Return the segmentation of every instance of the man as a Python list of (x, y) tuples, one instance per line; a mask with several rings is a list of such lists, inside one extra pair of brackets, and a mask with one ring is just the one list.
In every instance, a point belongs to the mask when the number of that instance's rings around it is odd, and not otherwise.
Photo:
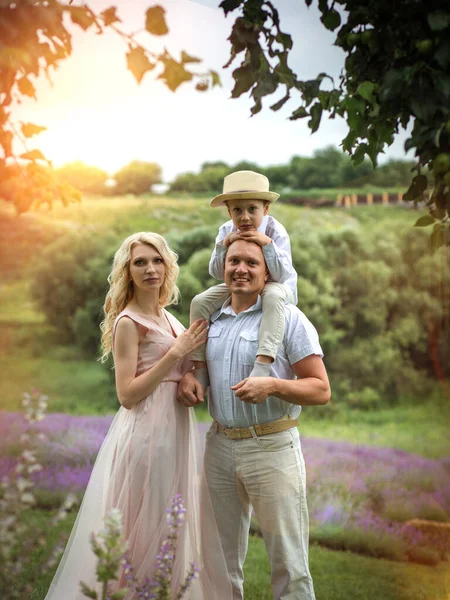
[[(259, 523), (271, 564), (273, 597), (277, 600), (314, 600), (314, 590), (308, 564), (308, 515), (306, 502), (305, 471), (297, 424), (302, 405), (325, 405), (330, 397), (330, 388), (316, 331), (306, 317), (294, 305), (286, 305), (286, 329), (282, 346), (271, 368), (271, 376), (249, 378), (257, 349), (261, 309), (260, 293), (269, 276), (261, 247), (255, 243), (240, 239), (229, 245), (225, 259), (224, 278), (232, 297), (211, 318), (206, 355), (210, 380), (209, 409), (214, 421), (207, 434), (205, 454), (205, 471), (230, 578), (233, 584), (234, 600), (243, 599), (243, 565), (247, 550), (250, 519), (252, 506)], [(193, 374), (187, 374), (179, 385), (178, 400), (187, 406), (195, 406), (204, 393)]]

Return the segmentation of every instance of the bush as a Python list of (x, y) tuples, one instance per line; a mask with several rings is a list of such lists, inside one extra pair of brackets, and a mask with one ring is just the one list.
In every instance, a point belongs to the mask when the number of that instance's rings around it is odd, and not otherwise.
[(107, 278), (112, 260), (113, 251), (108, 249), (107, 240), (101, 240), (87, 233), (69, 235), (46, 247), (37, 260), (32, 276), (31, 293), (38, 307), (44, 314), (48, 324), (56, 328), (66, 344), (72, 342), (74, 338), (82, 349), (89, 355), (96, 355), (100, 336), (99, 325), (101, 318), (101, 310), (107, 289)]
[(205, 289), (211, 285), (215, 285), (218, 281), (213, 279), (209, 274), (209, 264), (211, 256), (211, 251), (208, 247), (198, 251), (193, 254), (185, 266), (190, 272), (201, 284), (203, 289)]
[(161, 182), (162, 173), (161, 168), (158, 164), (154, 163), (139, 161), (135, 160), (122, 168), (113, 175), (116, 182), (115, 191), (116, 194), (133, 194), (138, 195), (150, 192), (153, 185)]
[(80, 161), (76, 161), (62, 166), (55, 171), (60, 180), (69, 184), (81, 191), (86, 193), (101, 194), (107, 193), (106, 182), (109, 177), (108, 173), (96, 167), (86, 165)]
[(214, 242), (216, 237), (217, 231), (214, 227), (202, 226), (193, 229), (183, 234), (172, 234), (167, 236), (167, 240), (170, 246), (178, 255), (178, 261), (180, 265), (184, 265), (197, 251), (208, 248), (211, 254), (213, 250)]

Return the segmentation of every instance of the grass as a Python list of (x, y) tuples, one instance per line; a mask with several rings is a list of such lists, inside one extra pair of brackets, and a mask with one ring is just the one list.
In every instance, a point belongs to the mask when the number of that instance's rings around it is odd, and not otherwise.
[[(320, 407), (306, 407), (301, 415), (299, 430), (303, 436), (325, 438), (335, 440), (348, 440), (356, 444), (362, 444), (394, 448), (431, 458), (439, 458), (450, 455), (450, 440), (448, 434), (450, 419), (450, 404), (437, 398), (426, 399), (420, 404), (403, 398), (401, 406), (379, 409), (370, 412), (358, 411), (344, 411), (342, 415), (335, 416), (331, 419), (317, 419), (312, 416), (312, 410), (321, 411)], [(338, 403), (338, 399), (332, 401)]]
[[(313, 578), (317, 600), (449, 600), (450, 578), (449, 565), (444, 563), (436, 567), (429, 567), (404, 563), (395, 563), (387, 560), (364, 557), (348, 552), (339, 552), (312, 545), (309, 552), (310, 570)], [(249, 550), (245, 567), (245, 600), (272, 600), (270, 585), (270, 567), (262, 539), (254, 537), (250, 539)]]
[[(309, 550), (310, 568), (314, 582), (317, 600), (448, 600), (450, 588), (450, 572), (448, 563), (442, 563), (434, 568), (415, 564), (401, 563), (361, 556), (348, 552), (337, 552), (313, 545)], [(246, 600), (273, 600), (270, 588), (270, 568), (263, 540), (257, 537), (250, 537), (249, 549), (244, 569), (245, 575), (245, 584), (244, 591)], [(63, 531), (68, 536), (75, 518), (75, 513), (71, 513), (56, 529), (46, 531), (46, 546), (34, 552), (26, 564), (26, 569), (22, 576), (22, 582), (37, 581), (29, 600), (43, 600), (53, 577), (53, 572), (41, 573), (41, 566)], [(27, 522), (36, 528), (45, 528), (49, 515), (44, 511), (34, 511), (27, 516)]]

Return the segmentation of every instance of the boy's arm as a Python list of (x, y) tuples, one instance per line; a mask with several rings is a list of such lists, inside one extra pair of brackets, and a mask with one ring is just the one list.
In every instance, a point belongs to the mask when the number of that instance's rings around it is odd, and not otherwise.
[(278, 224), (278, 230), (271, 228), (266, 231), (267, 235), (272, 238), (272, 243), (261, 247), (272, 279), (277, 282), (282, 283), (288, 280), (294, 271), (289, 236), (287, 232), (281, 224)]
[(227, 247), (222, 243), (227, 234), (232, 231), (232, 222), (230, 221), (220, 226), (218, 234), (215, 241), (215, 246), (213, 250), (209, 265), (209, 273), (213, 278), (224, 281), (224, 264)]

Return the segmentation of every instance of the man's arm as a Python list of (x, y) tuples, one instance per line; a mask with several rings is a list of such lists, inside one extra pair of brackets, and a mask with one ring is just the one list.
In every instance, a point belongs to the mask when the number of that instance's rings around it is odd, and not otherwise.
[(298, 380), (277, 379), (272, 377), (248, 378), (231, 387), (237, 397), (244, 402), (256, 404), (264, 402), (268, 396), (274, 396), (292, 404), (301, 405), (324, 405), (330, 400), (331, 390), (325, 366), (321, 357), (317, 355), (310, 355), (293, 364), (292, 368)]
[(177, 392), (177, 400), (186, 407), (192, 407), (197, 405), (204, 401), (204, 394), (203, 389), (200, 383), (196, 378), (193, 372), (191, 371), (185, 374), (181, 379), (178, 385)]

